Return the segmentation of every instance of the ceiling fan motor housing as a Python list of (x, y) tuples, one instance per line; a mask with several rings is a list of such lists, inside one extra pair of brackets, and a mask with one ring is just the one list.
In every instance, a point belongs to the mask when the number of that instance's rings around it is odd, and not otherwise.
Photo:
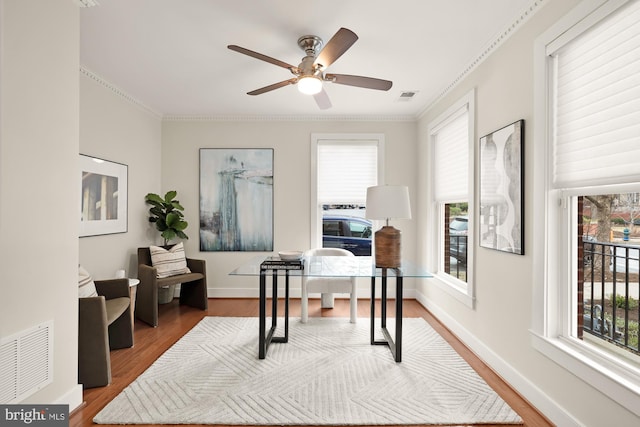
[(308, 57), (309, 56), (316, 57), (320, 51), (323, 45), (323, 41), (320, 37), (311, 35), (301, 36), (298, 40), (298, 44), (301, 49), (304, 50)]
[(298, 67), (298, 71), (299, 71), (298, 75), (301, 77), (311, 76), (322, 77), (321, 71), (321, 67), (314, 63), (315, 57), (309, 56), (305, 56), (302, 60)]

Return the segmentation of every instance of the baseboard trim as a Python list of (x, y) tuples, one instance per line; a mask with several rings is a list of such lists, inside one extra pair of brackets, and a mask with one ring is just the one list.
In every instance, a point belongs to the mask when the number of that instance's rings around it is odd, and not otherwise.
[(544, 392), (493, 351), (455, 319), (437, 305), (428, 299), (421, 292), (416, 292), (416, 300), (428, 310), (446, 327), (455, 335), (485, 363), (506, 381), (513, 388), (547, 418), (555, 424), (570, 427), (578, 427), (582, 425)]
[(54, 403), (57, 404), (65, 404), (69, 405), (69, 414), (83, 405), (83, 388), (81, 384), (77, 384), (68, 391), (58, 398)]

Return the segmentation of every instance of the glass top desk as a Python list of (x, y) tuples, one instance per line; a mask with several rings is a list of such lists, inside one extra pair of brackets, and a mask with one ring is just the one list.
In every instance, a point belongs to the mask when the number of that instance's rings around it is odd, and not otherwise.
[[(388, 346), (396, 362), (400, 362), (402, 354), (402, 315), (403, 293), (403, 278), (430, 278), (432, 274), (410, 262), (403, 260), (400, 268), (376, 268), (372, 257), (353, 256), (355, 257), (325, 256), (304, 257), (301, 261), (289, 263), (285, 262), (269, 264), (265, 263), (268, 257), (258, 255), (229, 273), (230, 275), (259, 277), (260, 282), (259, 339), (259, 359), (265, 359), (268, 347), (272, 343), (288, 343), (289, 293), (289, 277), (294, 276), (333, 277), (366, 277), (371, 279), (371, 313), (370, 317), (371, 327), (370, 337), (372, 345), (384, 345)], [(395, 312), (395, 340), (386, 328), (387, 278), (395, 278), (396, 283)], [(277, 283), (278, 277), (285, 277), (284, 336), (273, 336), (277, 326)], [(376, 281), (379, 277), (381, 281), (381, 328), (384, 336), (384, 340), (376, 340), (374, 336), (375, 318), (375, 293)], [(266, 329), (266, 275), (272, 275), (272, 325), (267, 333)]]

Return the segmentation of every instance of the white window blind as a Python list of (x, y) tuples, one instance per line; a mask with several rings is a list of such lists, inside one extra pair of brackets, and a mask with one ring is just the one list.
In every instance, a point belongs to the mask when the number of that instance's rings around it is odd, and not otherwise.
[(318, 144), (318, 204), (365, 204), (366, 198), (366, 188), (377, 185), (378, 148), (376, 142), (355, 144), (344, 143), (336, 144)]
[(553, 184), (555, 188), (573, 188), (581, 186), (611, 184), (640, 181), (640, 0), (623, 8), (554, 53), (556, 79), (555, 96), (556, 119), (554, 145)]
[(434, 175), (435, 179), (434, 196), (437, 201), (462, 201), (468, 199), (469, 133), (469, 127), (467, 105), (453, 114), (450, 119), (435, 129), (432, 135), (434, 143)]

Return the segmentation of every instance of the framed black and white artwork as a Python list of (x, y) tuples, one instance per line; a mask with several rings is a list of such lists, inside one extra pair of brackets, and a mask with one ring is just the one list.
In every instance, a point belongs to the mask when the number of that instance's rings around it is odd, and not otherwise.
[(506, 252), (524, 255), (524, 230), (523, 225), (524, 215), (523, 196), (524, 174), (523, 167), (524, 127), (524, 120), (520, 120), (480, 138), (480, 197), (479, 216), (480, 220), (479, 235), (480, 246)]
[(80, 154), (81, 193), (80, 206), (80, 227), (79, 236), (83, 237), (127, 232), (128, 172), (128, 166), (118, 163), (86, 155)]

